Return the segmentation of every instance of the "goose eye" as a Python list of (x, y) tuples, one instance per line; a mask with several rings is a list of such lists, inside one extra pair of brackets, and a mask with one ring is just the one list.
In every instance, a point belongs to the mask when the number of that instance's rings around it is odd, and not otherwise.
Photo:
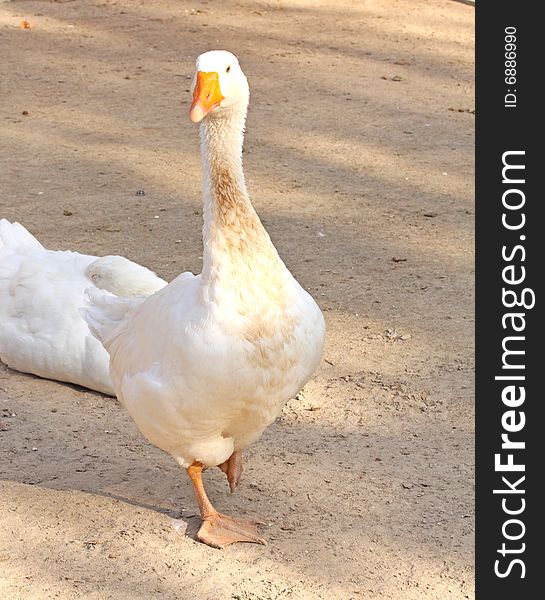
[(231, 68), (231, 66), (228, 66), (226, 69), (226, 73), (229, 73)]

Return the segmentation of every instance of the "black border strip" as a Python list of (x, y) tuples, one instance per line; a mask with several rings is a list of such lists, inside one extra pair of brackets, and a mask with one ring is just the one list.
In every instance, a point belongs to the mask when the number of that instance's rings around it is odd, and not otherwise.
[[(542, 78), (541, 60), (545, 54), (539, 42), (545, 38), (537, 12), (529, 3), (478, 0), (476, 4), (477, 64), (476, 194), (477, 262), (476, 280), (477, 318), (476, 339), (477, 361), (476, 394), (476, 583), (477, 599), (515, 600), (539, 597), (542, 571), (541, 560), (545, 553), (541, 544), (545, 503), (538, 490), (545, 468), (541, 460), (545, 455), (544, 391), (541, 385), (540, 371), (545, 371), (544, 327), (543, 322), (544, 234), (538, 214), (545, 196), (538, 186), (544, 169), (539, 164), (545, 149), (537, 147), (544, 119), (537, 105), (543, 102), (538, 91)], [(516, 83), (506, 82), (505, 27), (516, 27)], [(515, 296), (502, 292), (502, 288), (513, 292), (519, 301), (524, 298), (529, 306), (533, 295), (522, 290), (530, 288), (535, 296), (535, 307), (507, 307)], [(495, 457), (498, 453), (500, 464), (509, 464), (509, 453), (515, 466), (524, 467), (523, 471), (503, 471), (495, 469)], [(524, 165), (524, 169), (505, 171), (507, 182), (502, 181), (502, 158), (510, 164)], [(513, 442), (523, 442), (526, 448), (502, 448), (502, 432)], [(524, 226), (514, 230), (502, 225), (502, 218), (515, 227), (525, 218)], [(508, 285), (502, 278), (517, 280), (524, 271), (524, 282)], [(525, 203), (518, 209), (505, 208), (504, 202), (515, 206), (517, 198)], [(509, 377), (524, 376), (523, 380), (495, 380), (496, 376)], [(515, 311), (524, 317), (507, 317), (502, 325), (502, 317)], [(521, 351), (525, 354), (504, 353), (502, 345), (509, 350)], [(521, 327), (524, 322), (524, 330), (513, 332), (513, 326)], [(512, 150), (521, 153), (504, 155)]]

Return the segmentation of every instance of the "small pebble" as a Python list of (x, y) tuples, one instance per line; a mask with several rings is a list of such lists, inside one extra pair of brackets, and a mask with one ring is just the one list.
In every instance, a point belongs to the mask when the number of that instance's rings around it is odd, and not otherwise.
[(175, 531), (178, 532), (181, 528), (184, 532), (186, 528), (187, 530), (187, 523), (182, 519), (171, 519), (171, 524)]

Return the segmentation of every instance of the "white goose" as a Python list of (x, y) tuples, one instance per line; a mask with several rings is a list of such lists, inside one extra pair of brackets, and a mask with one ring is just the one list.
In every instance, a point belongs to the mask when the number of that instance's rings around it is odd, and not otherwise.
[(85, 303), (85, 290), (91, 285), (123, 296), (148, 296), (167, 284), (148, 269), (119, 256), (95, 257), (72, 252), (47, 250), (20, 224), (0, 219), (0, 360), (13, 369), (47, 378), (73, 383), (115, 396), (109, 373), (109, 355), (91, 333), (81, 314), (81, 308)]
[(234, 542), (265, 542), (258, 535), (256, 523), (237, 520), (221, 514), (209, 502), (202, 483), (202, 468), (220, 465), (234, 490), (242, 470), (241, 450), (258, 439), (279, 414), (284, 403), (301, 389), (319, 365), (323, 347), (325, 327), (322, 313), (310, 295), (296, 281), (284, 265), (251, 204), (245, 184), (242, 166), (243, 133), (249, 98), (249, 86), (235, 55), (225, 51), (212, 51), (198, 56), (190, 115), (191, 121), (200, 122), (201, 150), (204, 169), (204, 250), (202, 275), (184, 273), (148, 299), (122, 299), (90, 289), (91, 304), (85, 318), (110, 355), (110, 366), (115, 392), (143, 434), (158, 447), (171, 454), (191, 478), (203, 521), (198, 534), (199, 540), (218, 548)]

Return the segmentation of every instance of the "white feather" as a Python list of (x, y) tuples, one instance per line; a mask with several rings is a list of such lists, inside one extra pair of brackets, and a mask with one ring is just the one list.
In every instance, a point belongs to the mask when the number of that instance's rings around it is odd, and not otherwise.
[(0, 219), (0, 360), (14, 369), (52, 379), (73, 383), (109, 394), (115, 395), (109, 372), (109, 357), (103, 347), (91, 334), (80, 312), (87, 301), (85, 290), (91, 286), (127, 295), (148, 295), (167, 284), (152, 272), (122, 257), (112, 256), (100, 258), (72, 252), (47, 250), (20, 224)]

